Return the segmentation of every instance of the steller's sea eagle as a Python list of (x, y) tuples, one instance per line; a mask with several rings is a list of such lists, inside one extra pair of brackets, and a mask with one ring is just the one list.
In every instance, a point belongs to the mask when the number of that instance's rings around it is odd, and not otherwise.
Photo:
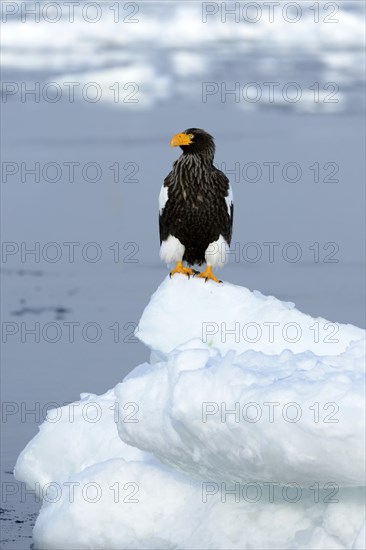
[[(225, 265), (232, 235), (233, 215), (233, 204), (230, 183), (227, 177), (213, 165), (215, 150), (214, 138), (203, 130), (196, 128), (190, 128), (173, 136), (170, 143), (174, 147), (179, 145), (184, 153), (174, 162), (172, 170), (166, 178), (160, 192), (159, 201), (160, 257), (167, 264), (176, 262), (175, 268), (170, 272), (170, 276), (180, 272), (188, 276), (195, 275), (206, 280), (219, 281), (212, 272), (212, 267)], [(185, 267), (182, 262), (186, 262), (189, 266), (206, 264), (206, 269), (199, 274), (190, 267)]]

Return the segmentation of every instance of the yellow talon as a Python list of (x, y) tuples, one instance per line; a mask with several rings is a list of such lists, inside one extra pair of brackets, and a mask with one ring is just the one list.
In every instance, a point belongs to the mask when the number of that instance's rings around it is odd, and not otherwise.
[(222, 283), (222, 281), (218, 280), (212, 272), (212, 268), (210, 265), (206, 265), (206, 270), (197, 275), (198, 278), (204, 278), (206, 283), (208, 279), (212, 280), (218, 283)]
[(177, 262), (176, 266), (170, 273), (170, 277), (177, 273), (181, 273), (188, 276), (188, 278), (193, 275), (194, 275), (194, 271), (190, 268), (188, 268), (184, 267), (182, 262), (180, 261), (178, 262)]

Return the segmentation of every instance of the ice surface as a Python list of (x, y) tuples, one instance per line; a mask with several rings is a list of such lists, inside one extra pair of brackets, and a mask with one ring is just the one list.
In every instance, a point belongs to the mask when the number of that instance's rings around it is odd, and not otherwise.
[(306, 488), (316, 482), (325, 484), (334, 480), (338, 485), (355, 486), (364, 485), (364, 436), (365, 432), (364, 409), (364, 375), (362, 371), (364, 352), (363, 345), (355, 344), (337, 358), (329, 357), (320, 358), (309, 352), (296, 355), (286, 350), (277, 356), (267, 356), (259, 352), (248, 351), (237, 357), (230, 353), (223, 357), (215, 350), (197, 348), (193, 340), (187, 348), (170, 354), (167, 361), (151, 366), (139, 375), (137, 368), (122, 384), (117, 385), (116, 393), (120, 408), (127, 402), (132, 400), (139, 404), (138, 423), (128, 423), (120, 416), (118, 426), (121, 438), (127, 443), (152, 452), (162, 461), (199, 479), (229, 482), (233, 479), (245, 483), (255, 480), (276, 481), (282, 484), (295, 482)]
[(82, 395), (80, 401), (65, 406), (48, 412), (46, 421), (41, 425), (39, 432), (24, 449), (18, 458), (15, 469), (15, 478), (26, 481), (29, 488), (35, 490), (37, 494), (42, 496), (42, 492), (45, 486), (53, 481), (64, 482), (69, 476), (97, 463), (122, 456), (126, 459), (139, 459), (143, 454), (138, 449), (124, 444), (119, 437), (114, 420), (116, 414), (115, 405), (116, 397), (113, 389), (100, 396), (89, 394)]
[[(309, 325), (329, 323), (323, 319), (314, 319), (296, 310), (293, 305), (226, 283), (222, 285), (176, 276), (164, 281), (152, 298), (142, 317), (137, 334), (153, 351), (151, 361), (136, 368), (114, 389), (101, 396), (84, 394), (79, 402), (50, 412), (38, 435), (30, 442), (18, 458), (14, 475), (43, 497), (43, 505), (34, 529), (34, 544), (37, 549), (236, 549), (275, 548), (344, 549), (362, 547), (364, 506), (364, 331), (350, 325), (336, 325), (335, 342), (325, 342), (327, 336), (305, 332)], [(259, 326), (267, 322), (299, 324), (302, 336), (294, 343), (273, 335), (269, 342), (263, 335), (254, 345), (241, 339), (223, 341), (221, 324), (256, 322)], [(205, 321), (220, 323), (220, 331), (204, 342), (200, 330)]]
[(364, 338), (364, 331), (351, 325), (344, 325), (330, 322), (322, 318), (314, 318), (297, 310), (292, 303), (282, 302), (272, 296), (265, 296), (257, 291), (252, 292), (246, 288), (225, 282), (221, 285), (203, 280), (176, 277), (166, 279), (152, 297), (140, 320), (137, 333), (138, 338), (155, 351), (167, 353), (184, 343), (194, 338), (198, 338), (223, 352), (234, 350), (241, 352), (249, 350), (257, 350), (271, 355), (278, 354), (287, 349), (295, 353), (310, 351), (318, 355), (336, 355), (344, 351), (351, 342)]
[[(351, 101), (339, 93), (337, 102), (315, 102), (310, 83), (302, 80), (308, 66), (312, 66), (312, 73), (319, 71), (318, 81), (343, 83), (343, 87), (363, 85), (364, 3), (346, 1), (323, 6), (320, 16), (320, 24), (315, 22), (314, 2), (302, 2), (301, 15), (298, 21), (288, 24), (294, 14), (277, 4), (271, 18), (268, 3), (256, 4), (261, 14), (256, 22), (255, 11), (247, 15), (227, 16), (222, 22), (222, 15), (217, 8), (217, 14), (205, 17), (204, 5), (198, 2), (181, 4), (171, 3), (169, 11), (165, 9), (164, 2), (133, 4), (120, 13), (118, 25), (115, 21), (115, 14), (109, 5), (101, 5), (99, 19), (91, 24), (88, 18), (94, 16), (77, 7), (72, 10), (74, 17), (73, 23), (69, 24), (70, 17), (68, 8), (59, 9), (60, 17), (50, 9), (44, 9), (49, 4), (43, 0), (38, 4), (39, 22), (28, 16), (26, 26), (21, 19), (19, 5), (16, 16), (5, 15), (8, 24), (4, 25), (2, 63), (9, 70), (25, 70), (30, 74), (44, 71), (52, 73), (50, 81), (57, 82), (65, 94), (64, 82), (75, 81), (83, 85), (87, 80), (102, 84), (102, 101), (113, 102), (110, 86), (115, 82), (138, 82), (143, 95), (140, 99), (142, 106), (157, 102), (164, 94), (174, 98), (183, 89), (185, 96), (193, 94), (191, 76), (205, 77), (206, 82), (217, 82), (217, 67), (221, 75), (232, 63), (233, 56), (243, 61), (238, 74), (248, 82), (267, 82), (263, 75), (273, 74), (273, 82), (279, 81), (279, 72), (295, 71), (297, 81), (301, 80), (304, 93), (301, 101), (290, 102), (285, 101), (279, 87), (275, 91), (276, 103), (302, 112), (343, 111)], [(120, 100), (118, 107), (134, 108), (136, 103)], [(273, 106), (268, 94), (263, 94), (262, 102), (268, 107)], [(247, 102), (239, 104), (246, 109), (256, 108), (256, 102)], [(253, 55), (258, 56), (254, 74), (252, 66)], [(140, 54), (149, 50), (149, 63), (146, 69), (146, 56)], [(295, 52), (296, 63), (292, 62), (289, 52)], [(327, 16), (329, 23), (321, 24)], [(50, 25), (48, 17), (55, 18)], [(193, 47), (201, 53), (192, 52)], [(119, 31), (123, 23), (123, 34)]]
[[(72, 506), (65, 492), (56, 504), (48, 503), (44, 504), (34, 530), (35, 547), (49, 550), (90, 549), (186, 549), (266, 549), (278, 548), (291, 549), (349, 549), (358, 533), (363, 520), (363, 500), (362, 489), (338, 492), (339, 502), (326, 504), (322, 495), (320, 503), (315, 504), (312, 494), (303, 495), (297, 503), (286, 502), (283, 497), (271, 503), (263, 499), (253, 503), (242, 498), (237, 503), (234, 496), (228, 494), (226, 502), (222, 502), (220, 492), (203, 498), (201, 484), (184, 477), (176, 472), (142, 462), (126, 462), (122, 459), (114, 459), (84, 470), (81, 474), (71, 479), (76, 485)], [(90, 502), (81, 494), (89, 484), (99, 484), (99, 499), (95, 502)], [(95, 499), (97, 495), (90, 490), (88, 500)]]
[(366, 521), (361, 528), (356, 540), (353, 546), (353, 550), (364, 550), (366, 547)]

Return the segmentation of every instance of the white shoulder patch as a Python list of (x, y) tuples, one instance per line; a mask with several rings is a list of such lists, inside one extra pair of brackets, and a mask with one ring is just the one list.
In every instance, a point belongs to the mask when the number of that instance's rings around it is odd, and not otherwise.
[(227, 205), (229, 215), (231, 215), (231, 207), (233, 203), (233, 194), (232, 189), (230, 184), (229, 182), (228, 194), (225, 198), (226, 203)]
[(161, 215), (164, 208), (168, 199), (168, 187), (163, 185), (160, 191), (159, 198), (159, 214)]

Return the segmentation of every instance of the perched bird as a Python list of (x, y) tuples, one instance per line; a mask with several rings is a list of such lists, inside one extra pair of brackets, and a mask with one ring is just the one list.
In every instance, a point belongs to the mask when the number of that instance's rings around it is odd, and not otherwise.
[[(215, 150), (214, 138), (202, 129), (191, 128), (173, 136), (170, 143), (171, 147), (180, 146), (183, 152), (173, 165), (173, 169), (165, 179), (159, 197), (160, 257), (167, 264), (176, 262), (175, 268), (170, 272), (170, 276), (180, 272), (188, 276), (195, 275), (206, 280), (219, 281), (212, 272), (212, 268), (226, 264), (228, 249), (232, 238), (233, 204), (230, 183), (227, 177), (213, 165)], [(183, 265), (184, 260), (189, 266), (206, 264), (206, 269), (200, 273)]]

